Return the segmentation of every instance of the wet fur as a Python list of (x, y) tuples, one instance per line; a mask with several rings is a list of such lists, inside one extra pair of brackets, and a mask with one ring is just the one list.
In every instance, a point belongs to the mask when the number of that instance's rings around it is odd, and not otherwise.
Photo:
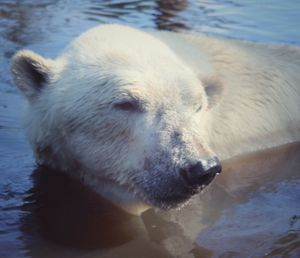
[[(145, 33), (121, 25), (105, 25), (91, 29), (72, 42), (56, 60), (48, 60), (30, 51), (22, 51), (16, 54), (12, 63), (12, 73), (16, 84), (27, 98), (28, 109), (25, 124), (28, 136), (39, 163), (71, 173), (103, 196), (124, 207), (146, 204), (163, 208), (173, 207), (188, 199), (195, 191), (187, 187), (177, 171), (185, 164), (217, 155), (222, 159), (249, 152), (300, 140), (300, 100), (300, 52), (298, 48), (285, 46), (269, 46), (212, 38), (198, 35), (163, 32)], [(139, 111), (133, 113), (117, 110), (116, 105), (127, 99), (135, 100), (143, 106)]]

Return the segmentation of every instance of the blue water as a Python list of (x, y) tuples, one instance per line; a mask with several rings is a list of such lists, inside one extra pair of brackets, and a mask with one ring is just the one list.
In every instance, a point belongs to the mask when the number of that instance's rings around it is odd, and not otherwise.
[[(275, 0), (250, 0), (236, 1), (226, 0), (186, 1), (182, 0), (154, 1), (145, 1), (133, 0), (129, 1), (63, 0), (43, 0), (39, 1), (29, 0), (0, 0), (0, 257), (110, 257), (111, 249), (76, 250), (47, 241), (30, 233), (37, 226), (32, 211), (37, 204), (33, 188), (32, 172), (35, 168), (34, 160), (29, 146), (24, 136), (21, 123), (22, 109), (22, 99), (13, 85), (9, 73), (9, 61), (14, 52), (22, 48), (31, 49), (45, 56), (52, 57), (58, 55), (73, 38), (92, 26), (105, 23), (121, 23), (140, 28), (152, 30), (156, 29), (177, 31), (184, 30), (216, 36), (247, 40), (271, 44), (287, 44), (300, 45), (300, 1), (292, 0), (279, 1)], [(269, 195), (263, 190), (244, 189), (248, 197), (243, 201), (232, 198), (233, 190), (228, 190), (210, 200), (220, 204), (216, 212), (218, 219), (209, 213), (205, 215), (210, 218), (207, 223), (209, 227), (201, 234), (202, 226), (193, 223), (193, 230), (199, 232), (196, 245), (192, 239), (187, 240), (178, 228), (189, 228), (184, 224), (179, 226), (170, 222), (157, 222), (151, 214), (150, 218), (151, 230), (145, 234), (138, 234), (134, 241), (127, 247), (123, 245), (114, 253), (115, 257), (143, 257), (167, 257), (162, 242), (175, 236), (182, 240), (182, 250), (186, 249), (196, 257), (210, 257), (226, 251), (227, 257), (239, 257), (239, 247), (235, 244), (239, 229), (243, 231), (243, 235), (248, 235), (268, 244), (260, 245), (255, 241), (241, 241), (240, 250), (257, 250), (256, 255), (261, 256), (265, 251), (272, 254), (272, 250), (281, 257), (286, 251), (295, 256), (299, 255), (299, 227), (300, 207), (297, 201), (300, 190), (297, 183), (299, 173), (295, 173), (293, 182), (290, 176), (281, 178), (285, 183), (276, 184)], [(218, 245), (218, 234), (224, 234), (229, 226), (229, 236), (222, 245)], [(299, 162), (295, 165), (282, 168), (283, 174), (292, 171), (299, 170)], [(262, 235), (260, 231), (250, 231), (245, 224), (263, 228), (267, 233)], [(281, 223), (281, 227), (275, 231), (276, 224), (266, 222), (275, 217), (280, 217), (277, 223)], [(250, 219), (245, 213), (256, 216), (257, 223), (251, 224)], [(224, 194), (231, 205), (222, 206)], [(291, 227), (288, 222), (294, 219), (295, 223)], [(273, 216), (263, 217), (271, 211)], [(258, 215), (251, 210), (261, 210)], [(152, 228), (164, 228), (160, 231), (156, 231)], [(272, 203), (272, 195), (276, 199)]]

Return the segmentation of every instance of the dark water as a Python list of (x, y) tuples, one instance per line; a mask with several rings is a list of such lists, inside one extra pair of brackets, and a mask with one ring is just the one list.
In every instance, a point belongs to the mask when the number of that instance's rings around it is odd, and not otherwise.
[(56, 56), (70, 40), (92, 26), (103, 23), (122, 23), (141, 28), (175, 30), (183, 29), (215, 35), (269, 43), (281, 43), (300, 45), (300, 2), (291, 0), (285, 1), (266, 0), (244, 1), (215, 0), (197, 1), (100, 1), (58, 0), (28, 1), (0, 0), (0, 257), (186, 257), (300, 257), (300, 251), (300, 146), (296, 144), (228, 161), (225, 165), (225, 172), (205, 192), (194, 198), (188, 206), (179, 211), (165, 212), (150, 210), (140, 217), (130, 216), (122, 212), (65, 176), (42, 168), (36, 169), (30, 148), (24, 138), (21, 125), (22, 107), (22, 99), (12, 84), (9, 72), (9, 60), (13, 53), (22, 48), (29, 48), (51, 58)]

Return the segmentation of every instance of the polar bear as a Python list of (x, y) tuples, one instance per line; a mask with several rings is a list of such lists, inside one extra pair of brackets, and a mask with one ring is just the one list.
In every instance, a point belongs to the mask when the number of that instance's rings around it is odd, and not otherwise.
[(27, 100), (25, 123), (27, 135), (39, 163), (66, 172), (79, 179), (107, 199), (133, 213), (137, 213), (151, 206), (162, 208), (173, 208), (183, 203), (210, 183), (221, 170), (220, 161), (241, 154), (300, 140), (300, 48), (288, 46), (270, 46), (215, 38), (187, 33), (157, 32), (146, 32), (121, 25), (101, 25), (85, 32), (72, 42), (56, 60), (47, 59), (31, 51), (22, 50), (12, 58), (12, 72), (15, 83)]

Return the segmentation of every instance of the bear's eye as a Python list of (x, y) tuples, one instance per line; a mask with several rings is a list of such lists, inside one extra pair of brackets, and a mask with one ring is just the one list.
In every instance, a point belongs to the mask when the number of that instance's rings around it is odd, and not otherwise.
[(114, 104), (114, 108), (125, 111), (138, 112), (142, 111), (140, 104), (137, 100), (127, 100), (129, 101), (124, 101)]
[(196, 109), (196, 113), (197, 112), (201, 111), (202, 107), (202, 105), (198, 106), (198, 108)]

